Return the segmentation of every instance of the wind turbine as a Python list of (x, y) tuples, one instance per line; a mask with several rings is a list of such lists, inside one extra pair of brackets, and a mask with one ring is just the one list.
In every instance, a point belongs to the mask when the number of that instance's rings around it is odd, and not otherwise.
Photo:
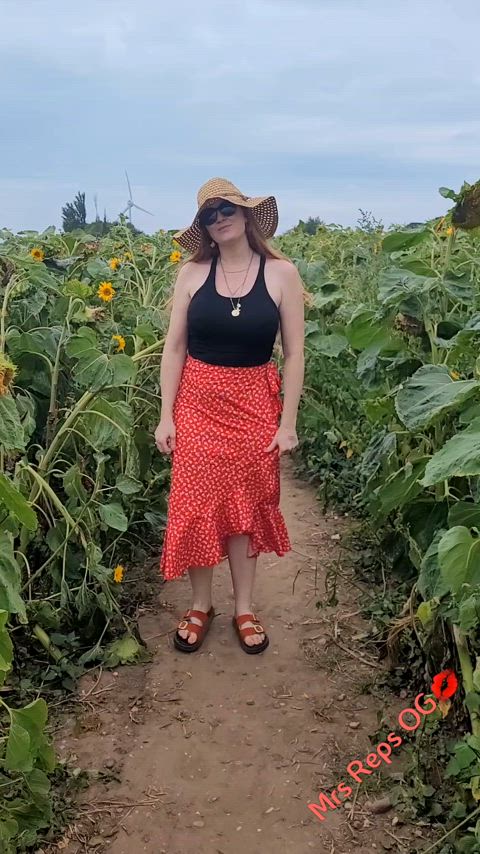
[(122, 215), (128, 212), (129, 220), (130, 218), (130, 224), (132, 223), (132, 219), (131, 212), (132, 208), (135, 208), (141, 211), (153, 216), (154, 214), (144, 209), (133, 202), (132, 193), (131, 187), (127, 171), (125, 170), (126, 177), (129, 191), (129, 199), (127, 203), (127, 207), (122, 211)]

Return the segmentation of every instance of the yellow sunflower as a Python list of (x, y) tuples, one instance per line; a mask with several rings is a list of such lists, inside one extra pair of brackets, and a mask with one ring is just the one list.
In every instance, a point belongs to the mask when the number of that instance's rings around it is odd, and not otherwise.
[(131, 252), (130, 251), (126, 251), (124, 254), (124, 261), (128, 262), (133, 260), (133, 256)]
[(121, 264), (121, 259), (117, 257), (112, 257), (108, 262), (108, 264), (112, 270), (112, 271), (116, 271)]
[(449, 236), (453, 235), (455, 232), (455, 228), (452, 226), (451, 226), (446, 229), (446, 235)]
[(101, 282), (97, 292), (98, 297), (105, 302), (109, 302), (114, 298), (115, 292), (111, 282), (105, 281)]
[(123, 579), (124, 573), (124, 567), (121, 565), (117, 565), (114, 570), (114, 581), (117, 583), (121, 583)]
[(0, 353), (0, 396), (4, 396), (7, 392), (17, 370), (15, 365), (3, 356)]
[(460, 378), (460, 374), (458, 371), (454, 370), (453, 369), (450, 373), (450, 377), (454, 380), (459, 380)]
[(176, 250), (171, 253), (170, 257), (170, 261), (173, 263), (178, 263), (181, 259), (181, 252), (180, 252)]
[(112, 336), (112, 340), (116, 341), (117, 343), (117, 352), (122, 352), (125, 348), (126, 342), (123, 336), (117, 334)]
[(37, 261), (43, 261), (45, 257), (45, 254), (41, 248), (35, 247), (30, 252), (31, 256)]

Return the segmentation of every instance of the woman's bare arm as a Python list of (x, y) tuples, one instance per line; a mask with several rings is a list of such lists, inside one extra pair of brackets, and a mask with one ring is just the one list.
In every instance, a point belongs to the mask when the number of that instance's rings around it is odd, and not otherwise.
[(160, 375), (161, 397), (161, 418), (172, 418), (175, 399), (180, 382), (183, 368), (187, 353), (187, 311), (190, 299), (187, 284), (192, 264), (188, 262), (179, 272), (175, 285), (171, 314), (168, 331), (166, 337), (161, 362)]
[(298, 408), (302, 390), (304, 377), (304, 307), (303, 284), (296, 268), (293, 264), (288, 263), (282, 282), (282, 294), (280, 306), (282, 347), (284, 356), (283, 377), (284, 394), (283, 411), (279, 427), (295, 432)]

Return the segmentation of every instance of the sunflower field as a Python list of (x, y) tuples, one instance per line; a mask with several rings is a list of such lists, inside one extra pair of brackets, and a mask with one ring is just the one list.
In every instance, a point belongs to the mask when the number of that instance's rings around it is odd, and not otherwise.
[(350, 230), (320, 226), (312, 236), (300, 226), (279, 239), (279, 244), (295, 261), (314, 299), (306, 323), (307, 368), (303, 403), (300, 414), (301, 459), (298, 467), (319, 484), (319, 495), (362, 519), (370, 533), (366, 565), (381, 567), (385, 583), (376, 612), (376, 642), (384, 639), (399, 686), (410, 683), (422, 691), (436, 672), (451, 669), (457, 674), (462, 688), (453, 700), (443, 701), (441, 733), (449, 732), (450, 738), (441, 740), (438, 722), (420, 736), (410, 783), (400, 793), (422, 816), (447, 822), (450, 833), (441, 852), (480, 852), (480, 201), (480, 184), (464, 185), (458, 194), (444, 187), (439, 192), (455, 204), (446, 216), (422, 225), (384, 230), (376, 223)]
[[(100, 241), (82, 232), (59, 234), (52, 227), (41, 234), (0, 232), (0, 727), (0, 847), (3, 852), (30, 850), (42, 828), (48, 828), (52, 819), (49, 776), (56, 767), (55, 755), (45, 732), (48, 710), (46, 700), (56, 684), (68, 690), (90, 661), (112, 665), (136, 659), (143, 653), (132, 625), (119, 603), (119, 592), (128, 579), (128, 568), (160, 540), (165, 521), (169, 466), (155, 448), (153, 433), (159, 417), (159, 359), (166, 330), (172, 272), (181, 255), (166, 233), (133, 239), (127, 226), (119, 225)], [(24, 664), (32, 650), (45, 664), (33, 677)]]
[[(295, 458), (298, 472), (316, 484), (321, 502), (345, 509), (359, 524), (363, 540), (356, 543), (359, 570), (375, 590), (380, 576), (384, 586), (370, 611), (374, 648), (388, 650), (393, 681), (423, 690), (436, 672), (452, 668), (461, 682), (455, 697), (442, 703), (443, 721), (430, 721), (416, 743), (415, 764), (399, 795), (424, 821), (443, 821), (450, 832), (440, 853), (480, 851), (480, 514), (480, 185), (464, 185), (458, 193), (443, 187), (440, 192), (454, 204), (446, 216), (421, 225), (386, 229), (366, 214), (355, 229), (318, 223), (314, 230), (302, 223), (273, 241), (296, 264), (310, 297), (306, 309), (306, 373), (298, 426), (300, 445)], [(54, 823), (52, 783), (59, 768), (48, 732), (48, 704), (58, 691), (71, 690), (86, 667), (140, 660), (144, 652), (122, 594), (134, 566), (159, 551), (165, 520), (170, 464), (155, 448), (153, 433), (159, 417), (161, 352), (167, 328), (173, 275), (182, 256), (169, 233), (134, 236), (124, 223), (100, 240), (84, 231), (0, 233), (0, 851), (34, 851)]]

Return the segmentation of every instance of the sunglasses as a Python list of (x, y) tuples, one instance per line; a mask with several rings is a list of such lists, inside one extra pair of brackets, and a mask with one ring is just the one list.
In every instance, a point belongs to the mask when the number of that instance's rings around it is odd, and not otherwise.
[(232, 217), (235, 213), (237, 209), (237, 205), (227, 201), (223, 201), (216, 207), (210, 207), (203, 209), (199, 216), (199, 222), (204, 227), (213, 225), (217, 221), (218, 213), (221, 212), (226, 217)]

